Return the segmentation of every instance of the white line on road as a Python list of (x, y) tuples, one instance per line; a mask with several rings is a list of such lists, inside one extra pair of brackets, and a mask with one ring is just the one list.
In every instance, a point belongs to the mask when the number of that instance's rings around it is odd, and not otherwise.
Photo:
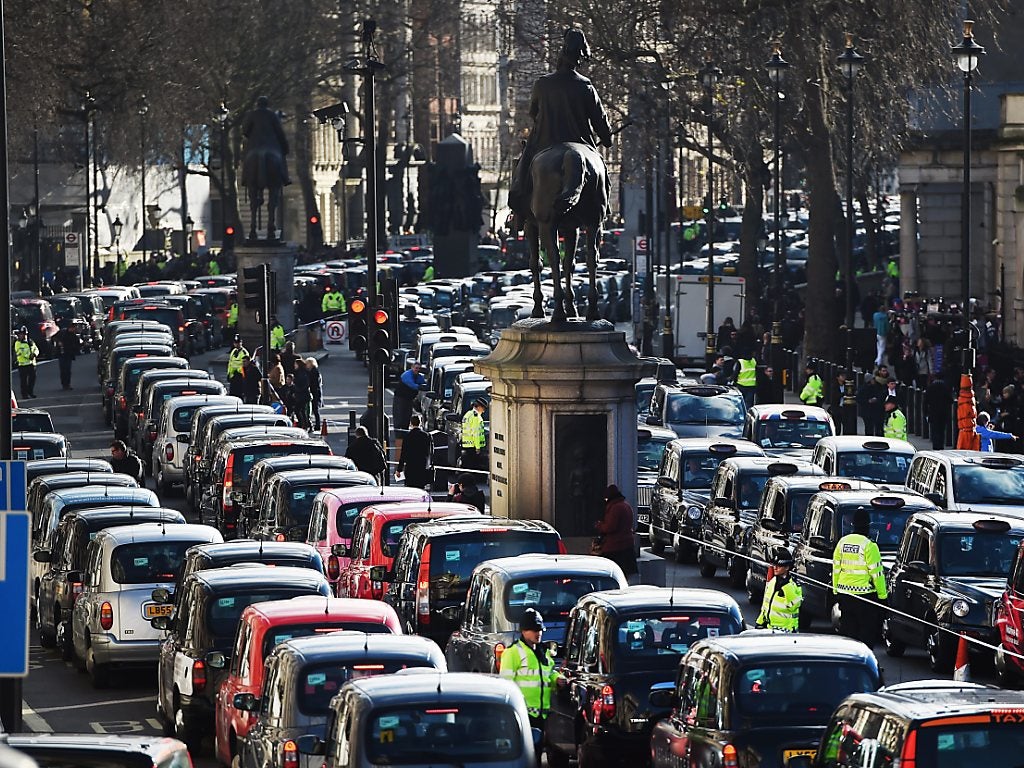
[(81, 709), (95, 707), (103, 707), (148, 701), (152, 702), (156, 699), (155, 694), (147, 696), (116, 700), (106, 700), (88, 703), (41, 708), (33, 711), (39, 713), (47, 713), (72, 709)]
[(22, 718), (25, 725), (34, 733), (52, 733), (53, 729), (46, 720), (42, 717), (31, 707), (24, 701), (22, 703)]

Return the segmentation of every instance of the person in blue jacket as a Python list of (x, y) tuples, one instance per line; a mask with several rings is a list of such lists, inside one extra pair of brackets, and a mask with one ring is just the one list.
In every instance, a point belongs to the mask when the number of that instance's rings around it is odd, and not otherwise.
[(976, 421), (975, 433), (979, 435), (980, 439), (980, 446), (979, 450), (982, 452), (994, 452), (993, 440), (1017, 440), (1017, 436), (1010, 433), (995, 430), (988, 426), (991, 418), (987, 412), (982, 411), (978, 415)]

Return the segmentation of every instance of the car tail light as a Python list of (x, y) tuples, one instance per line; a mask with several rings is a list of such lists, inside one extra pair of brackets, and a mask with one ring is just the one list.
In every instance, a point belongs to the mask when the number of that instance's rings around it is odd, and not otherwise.
[(423, 551), (418, 572), (416, 591), (416, 604), (418, 623), (427, 626), (430, 622), (430, 579), (429, 575), (430, 567), (430, 555), (431, 545), (427, 544)]
[(563, 540), (559, 539), (558, 544), (558, 553), (563, 555), (567, 555), (568, 553), (566, 546)]
[(84, 590), (84, 586), (83, 582), (72, 582), (72, 601), (76, 600), (82, 594)]
[(274, 540), (278, 542), (282, 542), (286, 540), (286, 536), (283, 532), (279, 532), (275, 535)]
[(903, 747), (899, 764), (899, 768), (916, 768), (916, 747), (917, 729), (912, 729), (907, 735)]
[(222, 507), (224, 511), (233, 510), (233, 501), (231, 497), (233, 489), (233, 472), (234, 454), (230, 454), (227, 458), (224, 474), (222, 496)]
[(113, 614), (111, 602), (102, 602), (100, 609), (100, 627), (105, 630), (110, 630), (113, 625)]
[(207, 682), (207, 673), (205, 661), (198, 659), (193, 662), (192, 671), (192, 681), (193, 693), (202, 693), (205, 689)]
[(726, 744), (723, 748), (722, 753), (723, 759), (722, 764), (723, 768), (737, 768), (738, 764), (737, 753), (736, 747), (731, 744)]
[(123, 410), (127, 410), (127, 399), (123, 395), (118, 398), (118, 408), (123, 411)]
[(115, 390), (114, 386), (110, 383), (107, 383), (105, 389), (107, 397), (113, 397)]
[(157, 433), (155, 429), (148, 430), (148, 439), (150, 443), (155, 442), (157, 437)]
[(168, 442), (165, 446), (165, 458), (168, 462), (173, 461), (174, 457), (174, 447), (173, 443)]
[(331, 555), (328, 560), (327, 567), (327, 573), (329, 580), (334, 581), (338, 580), (340, 573), (340, 565), (338, 557), (334, 555)]
[(298, 768), (299, 762), (299, 754), (295, 740), (287, 739), (282, 744), (282, 764), (283, 768)]
[(500, 664), (502, 656), (507, 647), (504, 644), (499, 642), (500, 643), (495, 644), (493, 651), (494, 657), (494, 663), (495, 669), (500, 669)]

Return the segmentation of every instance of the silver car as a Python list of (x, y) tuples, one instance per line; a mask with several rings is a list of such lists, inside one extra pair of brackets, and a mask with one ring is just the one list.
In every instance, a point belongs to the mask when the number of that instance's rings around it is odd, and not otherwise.
[(151, 626), (150, 619), (169, 613), (173, 606), (156, 603), (152, 598), (153, 589), (175, 583), (185, 551), (193, 545), (223, 541), (220, 531), (208, 526), (189, 524), (166, 525), (155, 522), (101, 530), (89, 544), (86, 556), (86, 565), (81, 575), (83, 590), (72, 611), (72, 641), (78, 665), (88, 670), (95, 688), (105, 687), (108, 683), (111, 665), (156, 665), (163, 633)]
[(241, 404), (239, 399), (229, 395), (183, 395), (170, 398), (164, 402), (158, 419), (159, 425), (157, 437), (153, 444), (152, 459), (152, 474), (157, 484), (157, 490), (163, 493), (168, 491), (172, 485), (180, 485), (184, 483), (184, 460), (188, 450), (189, 432), (193, 415), (198, 408), (207, 405)]

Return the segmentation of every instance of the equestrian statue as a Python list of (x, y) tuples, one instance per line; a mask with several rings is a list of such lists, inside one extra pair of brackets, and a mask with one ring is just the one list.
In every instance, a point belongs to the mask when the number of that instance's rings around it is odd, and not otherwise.
[[(604, 162), (597, 149), (598, 145), (611, 146), (612, 132), (600, 99), (590, 80), (576, 71), (582, 59), (590, 59), (590, 48), (582, 31), (570, 28), (565, 31), (563, 47), (555, 71), (537, 79), (533, 88), (530, 110), (534, 123), (514, 172), (509, 194), (509, 204), (529, 243), (534, 286), (533, 318), (544, 318), (544, 303), (541, 287), (539, 248), (543, 247), (551, 266), (554, 289), (553, 321), (562, 321), (577, 315), (572, 283), (574, 259), (582, 229), (589, 276), (587, 321), (599, 320), (596, 275), (598, 238), (608, 210), (609, 182)], [(558, 235), (564, 237), (564, 258), (559, 262)]]
[(289, 150), (288, 143), (278, 114), (268, 108), (268, 99), (264, 96), (257, 98), (256, 107), (246, 115), (241, 126), (241, 131), (246, 140), (242, 171), (242, 186), (246, 189), (250, 207), (251, 220), (248, 240), (257, 241), (257, 231), (261, 225), (261, 211), (266, 191), (267, 213), (266, 241), (278, 240), (276, 231), (277, 211), (280, 206), (283, 187), (291, 183), (285, 158)]

